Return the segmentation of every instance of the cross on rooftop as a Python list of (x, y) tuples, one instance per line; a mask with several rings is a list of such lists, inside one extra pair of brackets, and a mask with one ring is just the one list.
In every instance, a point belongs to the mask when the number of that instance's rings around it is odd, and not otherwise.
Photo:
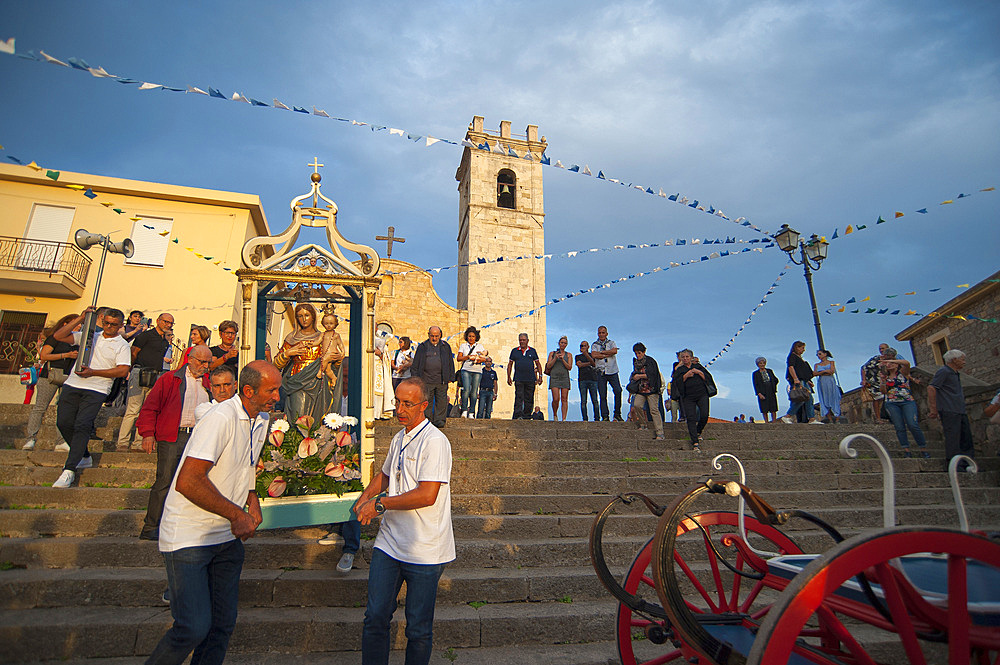
[(388, 236), (376, 236), (376, 241), (387, 241), (387, 258), (391, 258), (392, 245), (394, 242), (405, 243), (406, 239), (404, 238), (394, 236), (394, 226), (388, 226)]
[(324, 164), (318, 163), (318, 159), (314, 156), (314, 162), (306, 165), (314, 168), (314, 173), (318, 173), (318, 168), (320, 167), (324, 167)]

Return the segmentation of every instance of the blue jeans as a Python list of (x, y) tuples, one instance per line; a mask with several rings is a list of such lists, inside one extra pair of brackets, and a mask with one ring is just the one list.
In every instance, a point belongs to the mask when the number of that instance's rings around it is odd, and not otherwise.
[(926, 445), (925, 437), (917, 421), (918, 411), (917, 403), (912, 400), (900, 402), (887, 401), (885, 403), (886, 409), (895, 428), (897, 437), (902, 448), (906, 449), (910, 446), (907, 437), (908, 428), (918, 446), (922, 448)]
[(77, 466), (84, 457), (89, 456), (88, 445), (96, 418), (107, 395), (99, 392), (63, 385), (57, 407), (57, 426), (63, 438), (71, 447), (63, 470), (75, 471)]
[[(612, 387), (614, 396), (614, 409), (613, 414), (615, 418), (621, 418), (621, 400), (622, 390), (618, 374), (601, 374), (599, 378), (599, 390), (601, 418), (609, 418), (609, 412), (607, 396), (607, 387), (609, 383)], [(596, 413), (595, 420), (597, 420)]]
[(476, 419), (487, 419), (491, 418), (494, 398), (494, 394), (492, 390), (484, 391), (479, 393), (478, 407), (476, 415)]
[(354, 519), (339, 524), (340, 534), (344, 540), (343, 549), (343, 553), (357, 554), (360, 546), (361, 525), (358, 520)]
[(405, 608), (407, 646), (405, 661), (406, 665), (427, 665), (432, 653), (433, 621), (438, 582), (446, 564), (425, 565), (400, 562), (377, 548), (372, 550), (372, 557), (369, 569), (368, 590), (368, 600), (362, 636), (362, 665), (386, 665), (389, 659), (390, 645), (389, 627), (393, 614), (397, 607), (397, 596), (403, 582), (407, 584)]
[(464, 369), (459, 372), (462, 388), (461, 407), (462, 411), (475, 414), (476, 410), (476, 402), (479, 391), (479, 386), (482, 376), (481, 372), (471, 372)]
[(222, 663), (225, 657), (230, 637), (236, 625), (239, 581), (244, 559), (244, 545), (238, 538), (221, 544), (186, 548), (162, 553), (167, 573), (171, 612), (174, 622), (147, 660), (146, 665), (181, 664), (194, 649), (191, 665), (212, 665)]
[(598, 381), (578, 380), (579, 387), (582, 417), (584, 422), (588, 420), (587, 405), (587, 396), (589, 395), (593, 408), (594, 420), (597, 421), (600, 417), (598, 391)]

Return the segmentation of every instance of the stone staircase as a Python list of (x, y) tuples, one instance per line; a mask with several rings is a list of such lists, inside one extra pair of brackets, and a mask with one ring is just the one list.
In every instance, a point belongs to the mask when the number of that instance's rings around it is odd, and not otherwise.
[[(841, 459), (836, 448), (842, 436), (863, 430), (895, 450), (895, 435), (889, 426), (709, 425), (701, 455), (686, 450), (684, 425), (667, 425), (665, 443), (619, 423), (573, 423), (452, 420), (445, 431), (453, 446), (452, 502), (458, 558), (442, 577), (436, 613), (434, 658), (460, 662), (601, 664), (617, 661), (614, 639), (614, 604), (589, 565), (588, 538), (594, 514), (620, 491), (642, 491), (665, 503), (709, 473), (711, 456), (728, 451), (743, 459), (750, 485), (775, 506), (806, 508), (849, 534), (882, 526), (880, 466), (869, 448), (859, 444), (860, 460)], [(52, 490), (66, 454), (51, 451), (58, 439), (50, 409), (33, 452), (20, 451), (28, 407), (0, 404), (0, 664), (43, 661), (140, 664), (170, 624), (169, 608), (159, 600), (166, 578), (155, 543), (137, 540), (155, 460), (141, 452), (115, 452), (113, 441), (119, 420), (99, 421), (101, 441), (91, 441), (96, 466), (79, 473), (78, 488)], [(318, 527), (263, 532), (247, 543), (238, 622), (227, 663), (357, 663), (374, 527), (365, 531), (355, 570), (344, 576), (334, 571), (341, 547), (315, 544), (325, 530)], [(899, 524), (958, 525), (939, 442), (931, 436), (931, 459), (895, 459)], [(979, 473), (962, 478), (969, 517), (973, 528), (1000, 529), (1000, 459), (982, 460)], [(623, 571), (655, 530), (655, 519), (638, 511), (625, 511), (608, 524), (604, 551), (617, 571)], [(830, 546), (829, 538), (802, 521), (792, 521), (786, 530), (806, 551), (821, 552)], [(381, 422), (376, 441), (380, 460), (397, 425)], [(732, 464), (713, 475), (733, 478)], [(719, 496), (718, 506), (732, 510), (733, 502)], [(403, 645), (402, 626), (396, 626), (396, 646)]]

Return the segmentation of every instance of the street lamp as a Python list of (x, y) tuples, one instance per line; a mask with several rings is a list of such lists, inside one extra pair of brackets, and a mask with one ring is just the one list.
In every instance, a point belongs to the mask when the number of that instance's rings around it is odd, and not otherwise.
[[(819, 350), (825, 348), (812, 280), (812, 270), (819, 270), (823, 261), (827, 258), (828, 243), (813, 233), (807, 242), (800, 239), (800, 234), (785, 223), (773, 237), (781, 250), (787, 253), (790, 261), (797, 265), (802, 265), (810, 299)], [(798, 248), (801, 260), (796, 260), (794, 253)]]

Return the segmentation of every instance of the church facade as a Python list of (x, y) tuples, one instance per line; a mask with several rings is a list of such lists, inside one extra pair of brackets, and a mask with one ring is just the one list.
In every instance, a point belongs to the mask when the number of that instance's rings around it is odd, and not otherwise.
[[(510, 350), (517, 345), (518, 334), (524, 331), (543, 362), (547, 354), (545, 310), (526, 315), (545, 301), (545, 259), (528, 258), (476, 264), (477, 259), (544, 256), (544, 216), (542, 168), (539, 159), (547, 147), (536, 126), (530, 124), (523, 135), (512, 135), (510, 121), (501, 122), (499, 132), (485, 131), (483, 117), (475, 115), (465, 138), (475, 145), (490, 145), (490, 150), (465, 147), (456, 175), (459, 195), (458, 264), (475, 264), (459, 268), (457, 307), (448, 306), (434, 291), (430, 274), (410, 264), (390, 259), (383, 261), (382, 282), (376, 301), (376, 324), (398, 336), (409, 336), (415, 344), (425, 340), (428, 326), (438, 324), (456, 353), (469, 324), (481, 330), (481, 341), (494, 360), (500, 381), (499, 396), (494, 405), (494, 417), (509, 418), (512, 411), (513, 389), (507, 386), (505, 370)], [(535, 390), (535, 404), (544, 407), (549, 396), (544, 384)]]

